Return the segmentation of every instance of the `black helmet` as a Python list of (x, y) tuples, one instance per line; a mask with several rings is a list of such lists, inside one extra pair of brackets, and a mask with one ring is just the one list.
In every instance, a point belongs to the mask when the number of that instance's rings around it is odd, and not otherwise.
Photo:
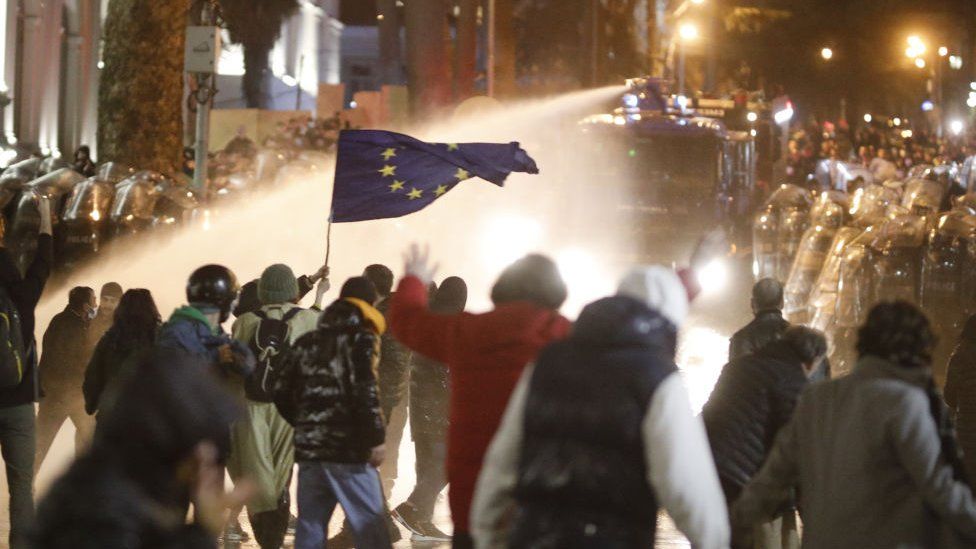
[(187, 299), (190, 304), (206, 304), (219, 308), (221, 322), (226, 321), (237, 297), (239, 292), (239, 286), (235, 274), (224, 266), (211, 264), (199, 268), (193, 272), (188, 281), (186, 291)]

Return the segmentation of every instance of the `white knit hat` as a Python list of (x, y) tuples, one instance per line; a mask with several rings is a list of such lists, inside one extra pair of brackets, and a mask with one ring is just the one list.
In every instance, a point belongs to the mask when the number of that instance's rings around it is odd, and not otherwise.
[(679, 276), (670, 268), (658, 265), (635, 267), (623, 277), (617, 291), (618, 295), (630, 297), (641, 301), (673, 323), (677, 328), (681, 328), (688, 314), (689, 306), (687, 291)]

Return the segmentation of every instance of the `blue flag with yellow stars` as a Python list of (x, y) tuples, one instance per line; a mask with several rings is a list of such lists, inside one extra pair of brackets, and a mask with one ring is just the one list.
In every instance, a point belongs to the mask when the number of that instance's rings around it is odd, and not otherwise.
[(427, 143), (399, 133), (377, 130), (345, 130), (340, 133), (333, 194), (331, 221), (338, 223), (400, 217), (420, 210), (431, 204), (463, 181), (476, 176), (502, 187), (510, 172), (539, 173), (533, 159), (515, 142), (504, 144), (480, 143)]

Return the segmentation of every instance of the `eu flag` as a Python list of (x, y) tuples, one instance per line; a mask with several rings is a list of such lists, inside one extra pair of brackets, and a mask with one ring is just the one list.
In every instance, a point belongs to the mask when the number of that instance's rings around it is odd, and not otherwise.
[(476, 176), (502, 187), (510, 172), (539, 173), (533, 159), (515, 142), (504, 144), (478, 143), (427, 143), (399, 133), (377, 130), (345, 130), (340, 133), (333, 194), (332, 221), (338, 223), (400, 217), (423, 209), (451, 190), (460, 182)]

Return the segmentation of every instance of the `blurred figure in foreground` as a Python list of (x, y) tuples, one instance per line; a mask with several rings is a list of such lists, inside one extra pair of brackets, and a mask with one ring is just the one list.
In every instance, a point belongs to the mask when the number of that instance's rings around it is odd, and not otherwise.
[(581, 313), (570, 338), (543, 348), (534, 366), (527, 368), (510, 400), (503, 422), (491, 445), (479, 480), (472, 517), (476, 547), (549, 548), (588, 547), (640, 548), (653, 547), (659, 506), (664, 507), (695, 548), (716, 549), (728, 547), (730, 534), (726, 508), (701, 419), (693, 416), (687, 392), (674, 362), (678, 330), (687, 316), (690, 293), (677, 274), (668, 268), (656, 266), (632, 271), (622, 282), (617, 295), (591, 303)]
[[(242, 502), (248, 494), (247, 486), (239, 486), (231, 495), (223, 492), (223, 469), (217, 464), (218, 456), (228, 449), (231, 423), (242, 413), (236, 400), (222, 388), (198, 357), (159, 349), (143, 357), (136, 366), (140, 374), (126, 381), (114, 409), (100, 420), (98, 433), (89, 452), (76, 460), (40, 503), (32, 547), (51, 549), (120, 549), (159, 548), (214, 549), (227, 507)], [(194, 522), (186, 525), (186, 499), (194, 504)]]
[(963, 456), (968, 478), (971, 484), (976, 480), (976, 315), (972, 315), (966, 322), (962, 331), (959, 342), (949, 361), (944, 392), (944, 396), (953, 416), (957, 429), (959, 443), (963, 451)]
[[(421, 355), (415, 355), (411, 361), (409, 398), (410, 430), (415, 447), (416, 484), (410, 496), (393, 511), (393, 516), (411, 532), (413, 541), (450, 541), (450, 537), (433, 524), (432, 518), (437, 498), (446, 485), (445, 462), (447, 450), (446, 441), (448, 426), (448, 407), (450, 391), (449, 371), (444, 365)], [(464, 311), (467, 299), (467, 286), (463, 279), (456, 277), (448, 277), (431, 297), (430, 308), (432, 313), (444, 315), (457, 315)]]
[(123, 295), (115, 312), (115, 322), (99, 341), (86, 370), (83, 385), (86, 412), (92, 415), (106, 408), (114, 398), (120, 380), (129, 372), (129, 359), (152, 347), (161, 323), (161, 317), (151, 293), (145, 289), (130, 289)]
[(770, 454), (757, 476), (747, 485), (733, 509), (733, 524), (754, 525), (773, 520), (790, 499), (790, 487), (798, 489), (804, 548), (877, 547), (917, 547), (972, 546), (976, 541), (976, 503), (968, 486), (945, 409), (933, 383), (930, 361), (936, 339), (926, 316), (912, 304), (897, 300), (876, 305), (859, 331), (857, 345), (859, 358), (853, 373), (843, 378), (810, 385), (800, 398), (790, 422), (781, 431)]
[[(780, 340), (772, 342), (755, 352), (729, 362), (724, 368), (702, 413), (722, 487), (729, 505), (737, 499), (743, 487), (759, 470), (771, 449), (777, 433), (791, 418), (798, 398), (811, 376), (821, 367), (827, 352), (826, 338), (821, 332), (805, 327), (795, 326), (787, 329)], [(799, 548), (794, 506), (790, 504), (776, 520), (757, 530), (756, 549)], [(733, 539), (733, 547), (753, 547), (747, 540)]]
[(274, 391), (276, 406), (281, 415), (294, 429), (295, 460), (299, 466), (297, 495), (299, 515), (295, 538), (295, 549), (321, 549), (326, 543), (329, 521), (337, 503), (341, 505), (347, 517), (357, 547), (375, 549), (390, 548), (385, 501), (376, 467), (382, 464), (385, 454), (385, 432), (376, 381), (380, 336), (386, 329), (385, 319), (374, 307), (377, 298), (374, 286), (364, 277), (348, 279), (341, 289), (339, 299), (324, 310), (315, 330), (302, 336), (286, 351)]

